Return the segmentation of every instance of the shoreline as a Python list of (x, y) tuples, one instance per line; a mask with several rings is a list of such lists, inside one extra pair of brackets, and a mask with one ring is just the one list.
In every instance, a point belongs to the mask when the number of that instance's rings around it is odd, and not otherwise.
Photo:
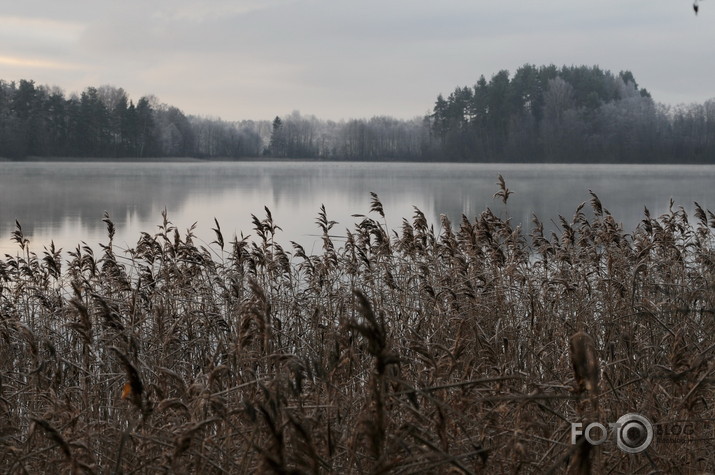
[(130, 163), (228, 163), (232, 162), (241, 163), (314, 163), (338, 164), (342, 163), (407, 164), (411, 165), (422, 164), (486, 165), (505, 165), (590, 166), (596, 165), (617, 166), (635, 166), (633, 165), (660, 167), (665, 166), (714, 166), (715, 162), (661, 162), (657, 163), (639, 162), (553, 162), (545, 161), (533, 162), (519, 161), (477, 162), (449, 160), (445, 161), (423, 160), (333, 160), (317, 158), (286, 158), (264, 157), (223, 158), (167, 157), (147, 157), (143, 158), (133, 157), (31, 157), (20, 159), (13, 159), (0, 157), (0, 163)]

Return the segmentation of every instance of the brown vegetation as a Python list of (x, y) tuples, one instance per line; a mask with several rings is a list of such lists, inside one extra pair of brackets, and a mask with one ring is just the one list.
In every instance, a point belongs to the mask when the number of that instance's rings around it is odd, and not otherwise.
[[(165, 217), (156, 235), (143, 233), (136, 246), (123, 254), (112, 245), (113, 225), (107, 216), (109, 240), (98, 257), (88, 245), (77, 246), (65, 263), (53, 246), (38, 257), (31, 251), (19, 225), (14, 235), (20, 253), (0, 262), (0, 473), (253, 473), (438, 473), (592, 472), (609, 473), (713, 471), (713, 378), (715, 343), (715, 253), (712, 244), (715, 215), (698, 207), (693, 225), (681, 208), (654, 219), (648, 213), (633, 234), (626, 234), (594, 195), (588, 215), (582, 203), (572, 220), (561, 219), (561, 235), (546, 236), (538, 219), (530, 235), (488, 210), (472, 221), (464, 217), (456, 227), (445, 216), (436, 232), (419, 210), (393, 234), (386, 227), (381, 203), (374, 195), (370, 215), (363, 216), (339, 247), (329, 237), (334, 224), (321, 209), (317, 223), (323, 235), (323, 253), (308, 256), (297, 243), (290, 254), (273, 240), (278, 229), (267, 209), (265, 219), (254, 218), (255, 240), (225, 241), (216, 222), (216, 241), (208, 248), (195, 243), (191, 231), (182, 236)], [(612, 436), (598, 448), (597, 457), (583, 442), (571, 445), (571, 423), (592, 419), (606, 424), (631, 411), (647, 416), (657, 429), (695, 421), (694, 432), (678, 442), (658, 437), (647, 451), (630, 455), (618, 449)]]

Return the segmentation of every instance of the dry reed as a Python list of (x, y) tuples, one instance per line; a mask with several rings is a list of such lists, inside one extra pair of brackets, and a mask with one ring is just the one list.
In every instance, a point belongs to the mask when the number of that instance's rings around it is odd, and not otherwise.
[[(561, 218), (561, 232), (547, 235), (537, 218), (530, 236), (489, 210), (472, 220), (464, 216), (456, 226), (444, 216), (437, 232), (419, 210), (391, 236), (379, 198), (373, 194), (370, 212), (346, 233), (346, 244), (334, 246), (330, 233), (335, 224), (322, 208), (317, 223), (322, 233), (323, 253), (310, 256), (296, 243), (291, 252), (281, 248), (271, 213), (253, 220), (255, 239), (225, 240), (217, 221), (211, 246), (196, 245), (192, 230), (181, 236), (165, 214), (156, 234), (143, 233), (134, 248), (123, 252), (113, 244), (114, 224), (106, 215), (109, 239), (98, 257), (88, 245), (79, 245), (64, 264), (54, 246), (37, 256), (18, 225), (13, 236), (21, 251), (0, 261), (0, 473), (254, 473), (430, 473), (441, 472), (528, 473), (569, 470), (580, 473), (689, 472), (715, 471), (712, 447), (714, 410), (715, 294), (714, 215), (697, 205), (693, 223), (681, 207), (654, 219), (648, 212), (633, 233), (626, 234), (594, 194), (589, 218), (582, 204), (572, 219)], [(571, 423), (588, 420), (611, 422), (629, 411), (644, 414), (654, 422), (658, 434), (675, 425), (695, 424), (694, 432), (675, 441), (659, 437), (643, 454), (624, 454), (610, 438), (595, 457), (589, 445), (569, 443)], [(501, 178), (499, 196), (505, 204), (510, 192)]]

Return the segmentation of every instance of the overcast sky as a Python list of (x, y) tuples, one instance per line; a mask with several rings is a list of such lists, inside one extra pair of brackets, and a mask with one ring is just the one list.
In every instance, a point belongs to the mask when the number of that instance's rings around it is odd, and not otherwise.
[(39, 84), (57, 85), (69, 93), (106, 84), (124, 88), (134, 100), (149, 93), (189, 114), (207, 115), (231, 120), (268, 119), (296, 110), (327, 119), (360, 118), (383, 114), (407, 119), (427, 113), (439, 93), (449, 94), (456, 86), (473, 85), (482, 73), (488, 79), (502, 68), (513, 72), (522, 64), (598, 65), (613, 72), (630, 69), (641, 86), (648, 88), (656, 101), (668, 104), (699, 102), (715, 97), (715, 2), (702, 2), (699, 17), (693, 13), (691, 0), (541, 0), (537, 1), (475, 0), (170, 0), (38, 0), (4, 1), (0, 14), (0, 78), (6, 80), (33, 79)]

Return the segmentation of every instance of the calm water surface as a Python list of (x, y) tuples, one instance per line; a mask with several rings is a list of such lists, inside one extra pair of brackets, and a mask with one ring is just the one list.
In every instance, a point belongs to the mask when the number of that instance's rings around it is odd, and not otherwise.
[[(213, 241), (213, 217), (219, 220), (226, 240), (235, 233), (251, 234), (251, 214), (264, 218), (264, 205), (271, 209), (275, 222), (284, 230), (278, 235), (285, 246), (292, 240), (301, 243), (309, 251), (319, 252), (320, 244), (315, 219), (323, 203), (330, 218), (340, 223), (332, 231), (339, 236), (359, 219), (350, 215), (369, 212), (371, 190), (379, 195), (386, 213), (388, 226), (398, 229), (403, 217), (411, 218), (417, 206), (438, 226), (440, 214), (446, 214), (457, 222), (463, 213), (472, 219), (488, 207), (498, 214), (511, 216), (513, 222), (531, 227), (531, 214), (535, 213), (547, 224), (562, 215), (570, 219), (579, 203), (591, 199), (587, 190), (593, 190), (618, 221), (631, 231), (642, 217), (644, 205), (656, 216), (666, 212), (670, 198), (690, 211), (694, 200), (715, 211), (715, 166), (573, 165), (345, 163), (295, 162), (183, 163), (26, 163), (0, 162), (0, 255), (17, 253), (16, 245), (9, 240), (16, 219), (20, 222), (33, 250), (39, 253), (51, 241), (68, 251), (82, 241), (95, 245), (106, 240), (105, 227), (101, 220), (107, 210), (117, 226), (116, 245), (132, 248), (142, 231), (155, 232), (165, 207), (171, 221), (183, 232), (196, 221), (199, 240)], [(496, 179), (500, 172), (513, 192), (507, 207), (492, 197), (497, 190)]]

